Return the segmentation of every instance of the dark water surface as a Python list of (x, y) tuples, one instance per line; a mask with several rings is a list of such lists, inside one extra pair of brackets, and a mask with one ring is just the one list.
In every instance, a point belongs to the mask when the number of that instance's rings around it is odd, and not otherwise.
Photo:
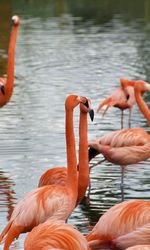
[[(13, 14), (19, 14), (22, 18), (17, 42), (15, 72), (15, 89), (10, 103), (0, 110), (1, 117), (0, 124), (0, 231), (5, 226), (13, 208), (20, 198), (26, 193), (37, 186), (39, 178), (44, 171), (54, 166), (61, 166), (66, 165), (64, 104), (66, 96), (71, 93), (88, 96), (92, 99), (93, 109), (97, 108), (99, 103), (118, 86), (120, 77), (146, 80), (150, 82), (150, 1), (113, 1), (52, 1), (48, 0), (42, 1), (20, 1), (1, 1), (0, 6), (1, 15), (0, 20), (0, 66), (1, 74), (5, 73), (7, 57), (7, 52), (10, 30), (9, 20)], [(105, 162), (91, 171), (92, 192), (89, 206), (82, 204), (76, 208), (69, 221), (77, 226), (82, 233), (87, 233), (97, 221), (100, 215), (110, 207), (120, 201), (120, 168)], [(150, 178), (149, 160), (127, 168), (125, 178), (125, 199), (150, 199)], [(104, 118), (97, 113), (93, 124), (89, 121), (89, 140), (120, 128), (120, 111), (115, 109), (110, 109)], [(139, 126), (149, 131), (148, 125), (136, 106), (133, 111), (132, 126)], [(25, 235), (21, 235), (18, 241), (13, 244), (12, 249), (18, 250), (23, 249), (23, 243)], [(78, 112), (75, 112), (75, 121), (76, 139), (78, 144)], [(150, 103), (150, 94), (145, 94), (145, 100)], [(126, 111), (125, 117), (127, 128), (128, 111)], [(94, 162), (100, 160), (99, 156)]]

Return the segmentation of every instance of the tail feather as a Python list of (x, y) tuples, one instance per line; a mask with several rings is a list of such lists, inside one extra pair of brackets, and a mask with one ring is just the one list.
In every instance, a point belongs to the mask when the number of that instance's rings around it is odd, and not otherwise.
[(1, 244), (5, 236), (8, 232), (12, 224), (12, 221), (10, 221), (3, 230), (1, 234), (0, 235), (0, 242)]
[(15, 238), (16, 240), (19, 236), (21, 232), (24, 232), (24, 228), (23, 226), (15, 225), (11, 224), (13, 223), (11, 220), (11, 223), (10, 221), (4, 229), (1, 235), (0, 236), (0, 242), (3, 241), (4, 241), (4, 250), (9, 250), (9, 248), (11, 244), (14, 240)]

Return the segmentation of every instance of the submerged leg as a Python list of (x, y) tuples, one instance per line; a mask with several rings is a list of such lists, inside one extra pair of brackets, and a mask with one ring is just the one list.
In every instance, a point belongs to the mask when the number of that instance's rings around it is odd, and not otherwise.
[(123, 110), (121, 108), (121, 129), (123, 129)]
[(129, 114), (128, 127), (131, 128), (131, 115), (132, 111), (133, 110), (129, 109)]
[(121, 166), (121, 186), (120, 184), (121, 192), (121, 200), (124, 201), (124, 178), (125, 166)]

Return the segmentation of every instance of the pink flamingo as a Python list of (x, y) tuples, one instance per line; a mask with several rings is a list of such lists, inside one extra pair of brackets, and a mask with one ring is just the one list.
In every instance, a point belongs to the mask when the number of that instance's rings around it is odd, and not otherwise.
[(11, 34), (10, 39), (8, 51), (8, 55), (7, 72), (7, 78), (4, 78), (0, 77), (0, 90), (1, 88), (0, 97), (0, 107), (2, 107), (7, 104), (8, 100), (9, 101), (13, 91), (14, 85), (14, 62), (15, 52), (16, 42), (18, 30), (20, 23), (20, 17), (18, 16), (13, 16), (12, 19), (12, 25), (13, 25)]
[(65, 106), (66, 110), (66, 134), (67, 156), (67, 168), (68, 173), (66, 186), (54, 185), (50, 185), (35, 189), (25, 195), (25, 196), (16, 206), (8, 223), (2, 232), (0, 236), (0, 243), (4, 237), (4, 250), (8, 250), (11, 244), (14, 239), (19, 237), (20, 233), (31, 231), (33, 227), (37, 226), (39, 224), (45, 222), (49, 218), (66, 221), (69, 217), (76, 205), (77, 200), (78, 196), (78, 184), (76, 154), (75, 145), (75, 141), (73, 123), (73, 111), (75, 107), (81, 103), (85, 105), (85, 109), (90, 110), (87, 106), (88, 101), (86, 97), (80, 97), (75, 95), (71, 95), (66, 98)]
[(90, 159), (101, 153), (108, 161), (117, 165), (120, 165), (122, 174), (121, 177), (121, 186), (122, 200), (124, 199), (123, 188), (124, 171), (126, 166), (128, 165), (135, 164), (148, 159), (150, 156), (150, 136), (144, 129), (140, 128), (131, 128), (129, 129), (123, 129), (118, 131), (112, 132), (97, 139), (91, 141), (89, 144)]
[[(80, 104), (80, 114), (79, 135), (79, 139), (80, 137), (79, 144), (79, 159), (78, 170), (79, 168), (78, 175), (78, 195), (77, 204), (82, 200), (86, 191), (89, 181), (89, 173), (88, 152), (87, 147), (88, 149), (87, 134), (87, 107), (90, 107), (90, 100), (87, 101), (86, 108), (85, 110), (85, 105)], [(39, 187), (46, 185), (49, 185), (56, 184), (64, 186), (66, 185), (67, 177), (67, 169), (64, 167), (54, 167), (56, 168), (49, 169), (42, 175), (39, 181)], [(93, 110), (92, 111), (91, 109), (89, 113), (91, 118), (93, 121), (94, 115)]]
[(136, 81), (132, 80), (121, 79), (120, 82), (121, 80), (121, 85), (125, 92), (127, 89), (128, 88), (133, 86), (134, 88), (135, 98), (138, 106), (141, 112), (144, 116), (146, 119), (148, 123), (149, 126), (150, 124), (150, 113), (149, 109), (147, 105), (142, 98), (143, 93), (146, 91), (150, 91), (150, 84), (144, 81), (140, 80)]
[[(123, 112), (125, 109), (129, 109), (129, 120), (128, 125), (129, 123), (129, 129), (131, 126), (131, 113), (133, 108), (137, 101), (137, 103), (141, 112), (144, 113), (145, 113), (144, 107), (146, 105), (142, 98), (142, 94), (143, 95), (145, 91), (150, 91), (150, 89), (149, 84), (141, 80), (135, 81), (137, 80), (134, 80), (120, 79), (120, 82), (121, 86), (116, 89), (113, 93), (100, 104), (97, 110), (98, 113), (102, 108), (103, 106), (107, 105), (105, 110), (104, 113), (105, 114), (108, 109), (112, 106), (120, 109), (122, 113), (121, 114), (121, 128), (123, 128)], [(143, 102), (139, 101), (139, 94), (140, 92), (140, 97), (142, 101)], [(149, 124), (150, 122), (150, 117), (149, 119)]]
[(30, 250), (53, 249), (74, 250), (90, 250), (88, 243), (85, 237), (76, 229), (71, 225), (63, 223), (62, 221), (57, 221), (47, 220), (46, 222), (41, 224), (36, 227), (33, 228), (33, 229), (27, 236), (24, 243), (24, 249), (26, 250)]
[(123, 202), (112, 207), (105, 213), (101, 217), (90, 233), (87, 235), (87, 239), (92, 250), (101, 249), (108, 247), (112, 249), (125, 249), (128, 247), (136, 245), (141, 245), (150, 244), (150, 201), (138, 200), (130, 201)]

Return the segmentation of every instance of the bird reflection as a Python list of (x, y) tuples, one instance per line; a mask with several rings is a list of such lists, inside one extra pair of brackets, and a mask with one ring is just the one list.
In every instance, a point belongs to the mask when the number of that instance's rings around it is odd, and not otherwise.
[(8, 213), (7, 216), (8, 221), (14, 208), (15, 200), (15, 196), (14, 198), (15, 193), (13, 189), (14, 184), (15, 185), (11, 178), (7, 176), (7, 174), (1, 170), (0, 171), (0, 210), (3, 211), (7, 208)]

